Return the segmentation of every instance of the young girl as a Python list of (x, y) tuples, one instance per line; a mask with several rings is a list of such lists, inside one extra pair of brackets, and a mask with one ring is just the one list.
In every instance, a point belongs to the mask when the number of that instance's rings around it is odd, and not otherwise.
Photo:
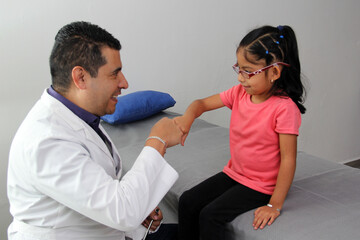
[(302, 105), (304, 90), (300, 77), (300, 65), (296, 37), (291, 27), (287, 26), (272, 27), (265, 26), (249, 32), (240, 43), (236, 52), (237, 62), (233, 67), (238, 76), (239, 85), (221, 93), (191, 103), (184, 115), (175, 119), (185, 134), (182, 143), (183, 144), (195, 119), (205, 112), (226, 106), (232, 110), (230, 126), (230, 145), (231, 159), (221, 172), (213, 176), (191, 189), (183, 193), (179, 201), (179, 240), (200, 239), (224, 239), (226, 223), (230, 222), (240, 214), (256, 208), (252, 225), (256, 229), (271, 225), (280, 214), (283, 205), (294, 176), (297, 150), (297, 138), (301, 121), (301, 113), (305, 113), (306, 108)]

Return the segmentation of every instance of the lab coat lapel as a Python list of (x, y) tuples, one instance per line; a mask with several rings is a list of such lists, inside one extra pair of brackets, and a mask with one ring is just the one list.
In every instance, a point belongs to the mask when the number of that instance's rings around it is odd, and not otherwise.
[(117, 175), (119, 176), (117, 177), (120, 177), (122, 172), (122, 164), (120, 154), (118, 152), (116, 147), (112, 141), (110, 137), (107, 133), (105, 129), (103, 128), (101, 124), (99, 126), (100, 130), (104, 133), (107, 138), (111, 143), (113, 155), (113, 159), (115, 162), (115, 164), (116, 166), (118, 162), (119, 164), (119, 170)]
[(113, 162), (114, 168), (119, 165), (119, 170), (117, 174), (116, 174), (118, 178), (121, 176), (121, 172), (122, 168), (120, 157), (118, 153), (116, 148), (110, 138), (102, 127), (103, 126), (99, 125), (100, 129), (105, 135), (111, 143), (112, 150), (113, 154), (113, 157), (111, 154), (105, 143), (97, 133), (89, 126), (85, 123), (86, 125), (84, 129), (86, 136), (88, 141), (91, 141), (101, 148), (101, 149), (111, 160)]
[(110, 152), (105, 143), (97, 133), (89, 126), (88, 126), (85, 122), (83, 127), (87, 140), (92, 142), (96, 144), (106, 155), (112, 159), (113, 159)]

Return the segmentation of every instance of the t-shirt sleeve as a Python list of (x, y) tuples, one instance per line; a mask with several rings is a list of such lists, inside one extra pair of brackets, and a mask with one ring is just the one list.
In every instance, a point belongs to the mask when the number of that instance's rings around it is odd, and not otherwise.
[(220, 93), (220, 97), (225, 106), (226, 106), (230, 109), (232, 109), (234, 101), (241, 91), (241, 85), (239, 84), (225, 91)]
[(298, 108), (294, 102), (290, 99), (288, 100), (286, 104), (282, 105), (279, 109), (277, 113), (276, 124), (275, 130), (277, 133), (288, 134), (292, 134), (299, 135), (299, 130), (301, 123), (301, 114)]

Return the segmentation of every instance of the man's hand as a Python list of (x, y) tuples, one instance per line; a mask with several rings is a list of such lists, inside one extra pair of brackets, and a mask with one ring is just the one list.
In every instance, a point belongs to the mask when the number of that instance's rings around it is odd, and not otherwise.
[(150, 230), (153, 231), (155, 231), (160, 225), (163, 218), (162, 211), (157, 207), (143, 222), (142, 224), (145, 228), (149, 228), (148, 227), (150, 223), (152, 219), (153, 221)]
[(150, 136), (155, 136), (159, 137), (165, 141), (166, 143), (166, 148), (171, 147), (176, 145), (180, 143), (182, 138), (183, 134), (179, 126), (175, 124), (174, 120), (165, 117), (160, 120), (153, 126), (149, 135)]

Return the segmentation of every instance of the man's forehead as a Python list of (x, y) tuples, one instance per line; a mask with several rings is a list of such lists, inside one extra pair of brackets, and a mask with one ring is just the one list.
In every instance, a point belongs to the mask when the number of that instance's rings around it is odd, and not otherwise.
[(102, 54), (105, 59), (106, 59), (107, 63), (106, 65), (108, 65), (115, 68), (122, 67), (122, 61), (121, 63), (120, 53), (118, 50), (107, 47), (104, 47), (102, 50)]

